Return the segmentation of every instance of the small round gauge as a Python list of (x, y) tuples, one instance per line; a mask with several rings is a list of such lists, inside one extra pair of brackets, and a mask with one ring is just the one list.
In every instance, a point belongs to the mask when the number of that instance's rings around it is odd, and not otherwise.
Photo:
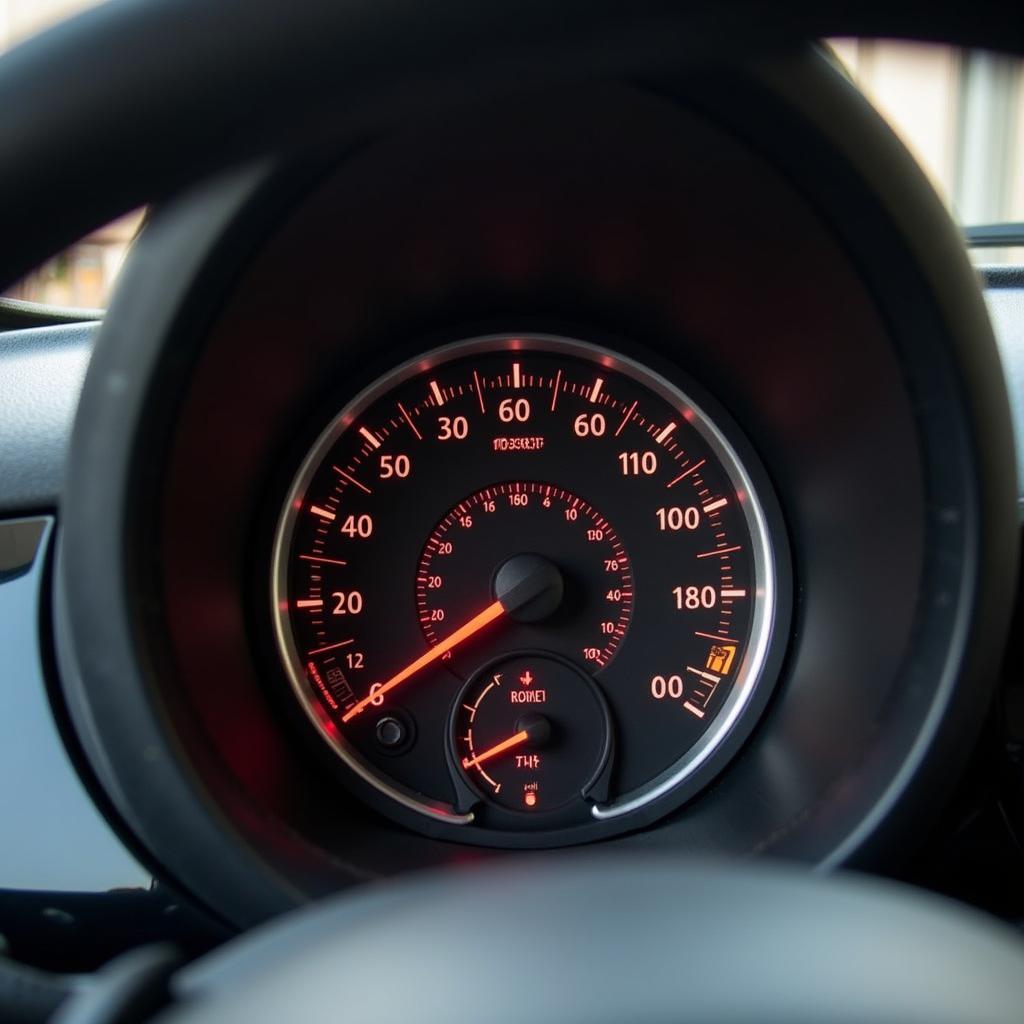
[(454, 343), (401, 366), (355, 397), (323, 430), (296, 473), (275, 532), (271, 604), (280, 654), (294, 694), (342, 767), (342, 777), (381, 812), (432, 835), (491, 845), (542, 846), (584, 841), (648, 823), (687, 800), (724, 766), (753, 727), (774, 682), (789, 615), (786, 542), (764, 472), (727, 417), (663, 370), (585, 342), (547, 336), (500, 335)]
[(594, 679), (569, 661), (546, 653), (529, 651), (503, 657), (474, 676), (459, 697), (452, 719), (452, 753), (458, 769), (470, 785), (461, 795), (461, 804), (470, 809), (482, 798), (513, 814), (505, 818), (509, 827), (516, 827), (515, 814), (527, 813), (555, 827), (562, 819), (573, 820), (573, 804), (585, 813), (590, 802), (606, 799), (611, 761), (611, 726), (608, 708)]

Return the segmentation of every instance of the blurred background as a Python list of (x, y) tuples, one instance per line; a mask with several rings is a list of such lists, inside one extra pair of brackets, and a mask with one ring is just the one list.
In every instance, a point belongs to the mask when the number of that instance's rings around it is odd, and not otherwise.
[[(982, 52), (881, 40), (831, 40), (829, 45), (848, 73), (912, 151), (959, 222), (965, 226), (1024, 221), (1024, 62)], [(63, 306), (100, 308), (106, 305), (109, 293), (142, 216), (140, 211), (97, 231), (33, 273), (8, 293), (11, 297)], [(0, 51), (89, 5), (98, 0), (0, 0)], [(1024, 262), (1024, 249), (974, 249), (971, 254), (977, 263)]]

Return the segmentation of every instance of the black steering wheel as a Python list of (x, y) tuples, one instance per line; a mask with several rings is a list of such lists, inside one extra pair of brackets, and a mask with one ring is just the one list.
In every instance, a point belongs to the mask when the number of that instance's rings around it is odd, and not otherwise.
[[(173, 977), (161, 1020), (457, 1020), (657, 1021), (687, 1018), (710, 1021), (1000, 1021), (1019, 1017), (1024, 1001), (1024, 946), (1014, 933), (976, 915), (906, 890), (865, 880), (830, 881), (749, 865), (736, 868), (592, 855), (582, 858), (538, 859), (389, 885), (278, 920)], [(979, 2), (952, 11), (921, 3), (847, 4), (578, 0), (507, 2), (356, 0), (342, 4), (303, 0), (119, 0), (64, 24), (0, 59), (0, 282), (8, 283), (69, 242), (126, 209), (157, 200), (237, 162), (314, 138), (366, 132), (425, 107), (535, 79), (629, 72), (781, 47), (825, 34), (914, 35), (1023, 51), (1024, 23), (1016, 6)], [(65, 1020), (98, 1020), (96, 1000), (67, 1004)], [(107, 997), (132, 1006), (130, 971)]]

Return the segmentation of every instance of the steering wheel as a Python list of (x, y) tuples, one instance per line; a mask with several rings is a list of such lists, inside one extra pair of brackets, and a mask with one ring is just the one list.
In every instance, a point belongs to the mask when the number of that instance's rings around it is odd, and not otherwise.
[[(665, 1020), (904, 1021), (1007, 1020), (1024, 1006), (1024, 946), (1010, 930), (934, 899), (868, 880), (829, 881), (750, 865), (734, 867), (591, 856), (511, 863), (465, 873), (430, 876), (363, 892), (280, 919), (175, 976), (168, 991), (182, 1001), (159, 1017), (168, 1021), (304, 1019), (443, 1020)], [(0, 239), (0, 282), (10, 282), (77, 237), (129, 208), (161, 198), (233, 164), (300, 141), (363, 132), (426, 107), (536, 79), (631, 71), (774, 47), (827, 34), (915, 35), (1024, 51), (1024, 23), (1012, 6), (978, 2), (954, 12), (910, 2), (881, 5), (721, 3), (593, 0), (428, 4), (406, 0), (356, 0), (342, 5), (302, 0), (124, 0), (89, 12), (25, 44), (0, 61)], [(64, 1019), (91, 1019), (88, 1006), (70, 1004)]]

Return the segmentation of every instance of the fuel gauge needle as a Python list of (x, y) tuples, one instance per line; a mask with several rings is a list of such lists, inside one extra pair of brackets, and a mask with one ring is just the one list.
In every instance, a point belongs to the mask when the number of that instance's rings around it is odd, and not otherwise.
[(521, 729), (520, 731), (503, 741), (493, 746), (472, 758), (464, 758), (462, 762), (463, 768), (467, 769), (478, 766), (494, 757), (526, 742), (532, 737), (528, 729)]
[(342, 722), (346, 723), (360, 713), (373, 702), (412, 676), (442, 657), (448, 652), (474, 635), (505, 613), (506, 609), (500, 600), (496, 600), (480, 613), (469, 620), (414, 661), (399, 671), (369, 695), (351, 707), (342, 717)]
[(477, 766), (524, 743), (529, 742), (536, 747), (542, 747), (549, 741), (552, 731), (551, 723), (545, 716), (534, 713), (525, 715), (516, 722), (517, 733), (471, 758), (463, 758), (462, 765), (465, 770)]

